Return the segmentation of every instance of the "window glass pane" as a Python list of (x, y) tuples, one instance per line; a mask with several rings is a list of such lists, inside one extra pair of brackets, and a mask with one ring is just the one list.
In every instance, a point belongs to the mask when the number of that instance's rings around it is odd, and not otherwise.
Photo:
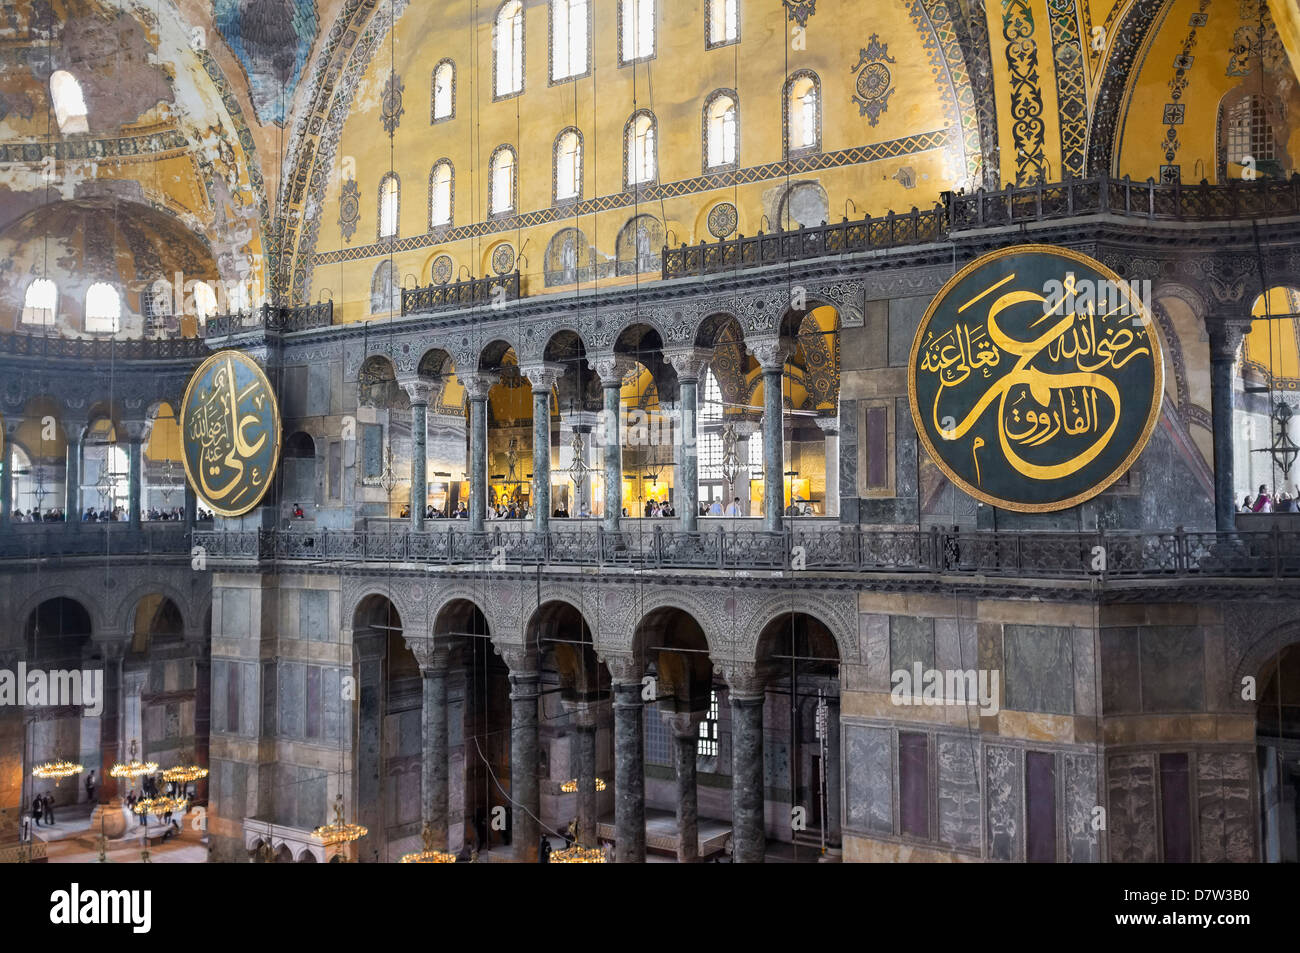
[(58, 297), (57, 287), (51, 279), (39, 278), (29, 284), (26, 291), (22, 316), (22, 323), (39, 324), (53, 324), (57, 313)]
[(121, 306), (119, 294), (110, 284), (100, 282), (94, 284), (88, 289), (86, 299), (86, 330), (100, 332), (117, 332), (120, 326)]

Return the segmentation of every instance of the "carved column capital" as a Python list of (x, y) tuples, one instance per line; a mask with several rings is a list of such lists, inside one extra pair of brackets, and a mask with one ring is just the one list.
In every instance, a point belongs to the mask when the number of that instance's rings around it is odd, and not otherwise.
[(472, 401), (481, 400), (486, 400), (491, 389), (499, 381), (499, 376), (496, 372), (480, 371), (471, 371), (458, 378), (466, 392), (468, 399)]
[(644, 664), (641, 659), (631, 654), (609, 654), (602, 659), (610, 672), (612, 682), (616, 684), (629, 685), (640, 684), (644, 671)]
[(419, 378), (399, 379), (398, 384), (406, 391), (412, 405), (436, 405), (443, 388), (442, 382)]
[(604, 387), (620, 386), (624, 378), (635, 363), (630, 359), (621, 355), (605, 354), (603, 355), (596, 355), (589, 359), (588, 363), (600, 378)]
[(761, 699), (765, 696), (766, 676), (757, 663), (751, 662), (728, 661), (715, 663), (715, 667), (726, 681), (731, 699), (740, 701)]
[(422, 674), (445, 673), (449, 665), (449, 647), (446, 640), (438, 640), (433, 638), (405, 637), (405, 643), (414, 656), (421, 670)]
[(532, 386), (533, 393), (545, 393), (549, 394), (566, 370), (566, 365), (556, 362), (544, 361), (519, 365), (520, 375), (527, 378)]
[(151, 417), (150, 419), (124, 419), (119, 422), (120, 433), (127, 443), (140, 444), (147, 442), (151, 433), (154, 421)]
[(1211, 362), (1235, 362), (1241, 343), (1245, 336), (1250, 331), (1251, 321), (1234, 315), (1219, 316), (1215, 315), (1205, 317), (1205, 325), (1210, 347)]
[(746, 340), (745, 344), (746, 348), (756, 359), (765, 373), (771, 373), (781, 371), (790, 355), (791, 349), (789, 342), (779, 338), (764, 338), (753, 340)]
[(677, 739), (699, 738), (699, 726), (705, 718), (705, 712), (684, 712), (682, 713), (675, 713), (665, 718)]
[(509, 669), (512, 678), (531, 676), (535, 678), (537, 674), (538, 665), (535, 651), (530, 647), (525, 645), (494, 645), (494, 649), (497, 655), (501, 657)]
[(819, 429), (827, 436), (835, 436), (839, 434), (840, 428), (840, 421), (838, 415), (813, 418), (814, 422)]
[(663, 350), (663, 360), (674, 368), (680, 381), (697, 381), (704, 373), (714, 354), (712, 349), (689, 347), (667, 349)]

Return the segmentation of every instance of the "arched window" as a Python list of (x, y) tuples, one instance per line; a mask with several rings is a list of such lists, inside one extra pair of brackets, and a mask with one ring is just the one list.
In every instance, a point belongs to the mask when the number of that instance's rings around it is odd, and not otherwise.
[(206, 321), (217, 313), (217, 299), (214, 289), (205, 282), (197, 282), (194, 287), (193, 294), (193, 302), (195, 315), (200, 327), (204, 325)]
[(514, 211), (516, 198), (516, 172), (517, 164), (514, 150), (509, 146), (504, 145), (497, 148), (492, 155), (490, 166), (490, 201), (489, 214), (495, 216), (505, 215)]
[(453, 199), (454, 169), (450, 160), (442, 159), (435, 164), (430, 174), (430, 228), (449, 226), (453, 223)]
[(104, 282), (98, 282), (91, 285), (86, 296), (85, 328), (87, 332), (115, 333), (120, 330), (121, 306), (120, 295), (112, 285)]
[(494, 28), (495, 73), (494, 96), (498, 98), (519, 93), (523, 90), (524, 67), (524, 19), (523, 6), (520, 0), (508, 0), (498, 11)]
[(378, 237), (383, 238), (396, 236), (398, 231), (399, 213), (399, 180), (395, 173), (390, 172), (384, 176), (381, 182), (379, 192), (379, 220)]
[(620, 0), (621, 9), (619, 22), (620, 38), (620, 63), (624, 64), (653, 57), (655, 52), (655, 0)]
[(704, 421), (721, 421), (723, 416), (723, 401), (720, 387), (711, 366), (706, 371), (701, 405), (699, 409), (699, 420)]
[(657, 155), (655, 117), (647, 111), (639, 111), (628, 121), (626, 132), (625, 167), (625, 180), (628, 187), (653, 182), (657, 174)]
[(738, 6), (740, 0), (707, 0), (707, 44), (709, 48), (726, 45), (737, 41), (739, 37)]
[(88, 113), (81, 87), (76, 78), (66, 71), (59, 70), (52, 73), (50, 80), (51, 95), (57, 123), (61, 134), (88, 133)]
[(738, 149), (738, 110), (735, 95), (729, 91), (720, 91), (712, 95), (706, 102), (704, 113), (706, 152), (705, 169), (727, 168), (736, 164)]
[(819, 78), (811, 72), (801, 72), (794, 75), (787, 81), (784, 100), (785, 135), (787, 155), (797, 155), (802, 153), (819, 151), (821, 146), (821, 104)]
[(56, 284), (48, 278), (38, 278), (31, 282), (26, 290), (21, 320), (24, 324), (54, 325), (58, 307), (58, 293)]
[(588, 72), (589, 50), (589, 0), (552, 0), (551, 11), (552, 81), (559, 81), (583, 75)]
[(1268, 173), (1278, 157), (1277, 138), (1273, 123), (1271, 103), (1262, 96), (1251, 94), (1241, 96), (1233, 102), (1225, 101), (1221, 110), (1221, 131), (1223, 173), (1228, 178), (1242, 178), (1248, 168), (1251, 174)]
[(575, 200), (580, 199), (582, 192), (583, 154), (581, 134), (573, 128), (564, 131), (557, 137), (554, 156), (555, 170), (554, 197), (556, 201)]
[(400, 287), (395, 279), (395, 273), (392, 261), (384, 260), (376, 269), (372, 278), (370, 309), (372, 314), (396, 314), (401, 312), (401, 300)]
[(435, 68), (432, 80), (432, 121), (437, 122), (454, 118), (455, 112), (455, 65), (450, 59), (444, 59)]

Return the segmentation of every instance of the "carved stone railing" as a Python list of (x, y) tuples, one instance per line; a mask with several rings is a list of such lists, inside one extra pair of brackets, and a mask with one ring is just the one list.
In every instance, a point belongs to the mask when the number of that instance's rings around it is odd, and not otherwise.
[(64, 338), (58, 336), (17, 332), (0, 335), (0, 357), (11, 355), (49, 359), (65, 359), (83, 361), (152, 361), (200, 359), (208, 354), (209, 350), (201, 338), (144, 339), (118, 339), (109, 337), (89, 339)]
[(209, 559), (241, 561), (293, 560), (445, 564), (500, 563), (517, 566), (555, 565), (622, 566), (647, 569), (782, 570), (840, 571), (1074, 579), (1169, 578), (1300, 578), (1300, 536), (1282, 532), (1061, 533), (917, 530), (878, 530), (856, 526), (802, 529), (797, 526), (778, 532), (717, 529), (691, 533), (656, 526), (653, 531), (609, 531), (593, 526), (540, 533), (521, 529), (492, 529), (479, 534), (451, 527), (422, 533), (325, 531), (197, 532), (194, 540)]
[(458, 309), (520, 299), (520, 273), (516, 271), (510, 274), (484, 277), (402, 290), (401, 314), (424, 313)]
[(204, 337), (209, 340), (262, 330), (280, 333), (288, 333), (327, 327), (333, 323), (333, 302), (328, 300), (314, 304), (297, 307), (279, 307), (268, 304), (250, 312), (239, 312), (214, 316), (205, 322)]
[(0, 529), (0, 558), (29, 560), (58, 557), (103, 556), (182, 556), (190, 553), (190, 538), (188, 529), (182, 521), (144, 522), (139, 530), (134, 530), (125, 522), (103, 523), (82, 522), (74, 528), (63, 522), (33, 523), (12, 523)]

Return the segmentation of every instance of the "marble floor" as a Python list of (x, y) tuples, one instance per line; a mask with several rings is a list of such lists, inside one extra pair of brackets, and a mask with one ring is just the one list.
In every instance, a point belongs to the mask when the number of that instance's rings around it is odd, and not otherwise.
[[(145, 847), (141, 832), (146, 829), (151, 836), (163, 832), (162, 825), (151, 823), (147, 829), (139, 828), (137, 818), (131, 817), (124, 837), (107, 841), (107, 863), (205, 863), (208, 855), (206, 837), (196, 824), (200, 818), (193, 810), (180, 822), (181, 832), (166, 841), (148, 846), (148, 861), (144, 857)], [(99, 833), (92, 830), (90, 824), (92, 804), (59, 807), (54, 825), (40, 825), (32, 828), (33, 837), (46, 843), (47, 863), (100, 863)]]

